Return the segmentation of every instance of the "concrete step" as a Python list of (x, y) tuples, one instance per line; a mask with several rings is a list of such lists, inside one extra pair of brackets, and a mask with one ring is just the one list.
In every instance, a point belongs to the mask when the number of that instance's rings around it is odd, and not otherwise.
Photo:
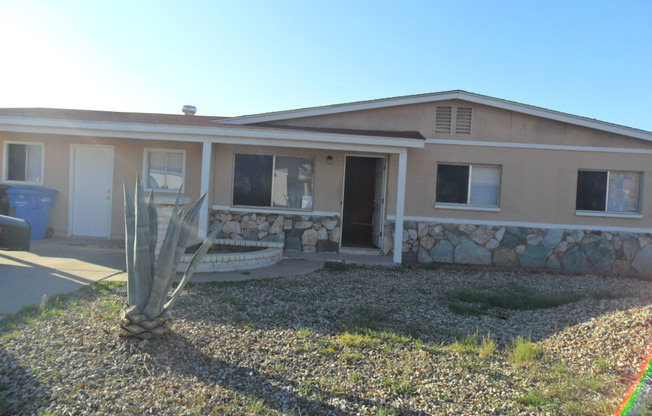
[(374, 248), (367, 248), (345, 247), (341, 247), (339, 253), (342, 254), (361, 255), (378, 256), (383, 255), (382, 250)]

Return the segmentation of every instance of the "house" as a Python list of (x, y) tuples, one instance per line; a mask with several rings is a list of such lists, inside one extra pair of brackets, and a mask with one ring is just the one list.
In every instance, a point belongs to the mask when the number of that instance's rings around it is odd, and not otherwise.
[(122, 182), (134, 183), (141, 174), (148, 189), (153, 189), (161, 212), (169, 212), (179, 186), (187, 204), (206, 191), (209, 199), (200, 212), (198, 236), (205, 236), (212, 220), (224, 221), (222, 236), (236, 239), (285, 241), (286, 250), (364, 252), (391, 255), (394, 261), (436, 262), (646, 274), (652, 267), (652, 181), (646, 180), (652, 160), (652, 132), (645, 131), (463, 91), (449, 91), (236, 117), (217, 117), (45, 109), (0, 109), (0, 127), (2, 183), (44, 186), (60, 191), (49, 220), (55, 236), (117, 238), (124, 236)]

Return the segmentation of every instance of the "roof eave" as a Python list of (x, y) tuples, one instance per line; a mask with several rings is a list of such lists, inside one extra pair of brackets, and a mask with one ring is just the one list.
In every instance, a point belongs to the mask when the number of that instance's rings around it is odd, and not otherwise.
[(339, 146), (346, 149), (356, 146), (361, 149), (367, 146), (374, 149), (387, 148), (388, 152), (393, 153), (406, 148), (423, 148), (426, 141), (419, 139), (312, 132), (269, 129), (260, 127), (224, 126), (196, 126), (138, 123), (84, 121), (76, 120), (44, 119), (25, 117), (0, 116), (0, 131), (46, 134), (81, 136), (176, 141), (249, 144), (276, 146), (299, 145), (314, 148), (318, 145), (335, 149)]

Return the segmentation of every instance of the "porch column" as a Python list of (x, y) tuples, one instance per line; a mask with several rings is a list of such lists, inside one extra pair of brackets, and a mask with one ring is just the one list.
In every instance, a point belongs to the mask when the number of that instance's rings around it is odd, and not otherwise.
[(403, 228), (404, 214), (405, 192), (406, 179), (407, 161), (407, 149), (403, 149), (399, 154), (398, 173), (397, 183), (396, 208), (394, 238), (393, 260), (395, 264), (400, 264), (402, 260), (402, 246)]
[(206, 198), (200, 209), (199, 213), (198, 238), (202, 240), (206, 238), (208, 234), (209, 216), (209, 212), (211, 204), (211, 196), (209, 191), (210, 187), (210, 181), (212, 169), (212, 142), (203, 142), (201, 170), (200, 195), (206, 192)]

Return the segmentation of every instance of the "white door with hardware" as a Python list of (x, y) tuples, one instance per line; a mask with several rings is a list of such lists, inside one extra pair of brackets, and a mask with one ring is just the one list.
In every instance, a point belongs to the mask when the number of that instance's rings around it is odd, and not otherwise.
[(73, 144), (71, 148), (71, 196), (69, 230), (69, 234), (75, 236), (110, 238), (112, 206), (114, 147), (102, 145), (81, 145)]

